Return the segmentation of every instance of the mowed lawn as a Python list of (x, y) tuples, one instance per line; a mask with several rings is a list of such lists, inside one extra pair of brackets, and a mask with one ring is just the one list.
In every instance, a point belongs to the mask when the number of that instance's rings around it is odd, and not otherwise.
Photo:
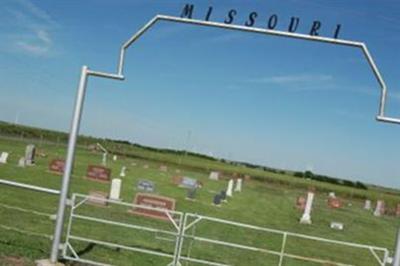
[[(272, 182), (252, 180), (244, 183), (242, 193), (237, 193), (220, 207), (212, 206), (213, 196), (227, 186), (227, 180), (213, 181), (208, 179), (208, 173), (204, 171), (195, 171), (193, 167), (186, 167), (187, 158), (181, 159), (181, 165), (164, 163), (169, 167), (167, 172), (160, 171), (160, 162), (143, 158), (137, 159), (119, 156), (117, 161), (113, 161), (109, 155), (108, 165), (112, 170), (112, 177), (118, 177), (122, 165), (127, 167), (127, 176), (123, 178), (121, 197), (124, 202), (132, 202), (137, 191), (137, 181), (144, 179), (150, 180), (156, 183), (156, 194), (176, 199), (176, 211), (220, 218), (252, 225), (325, 238), (383, 247), (393, 250), (396, 232), (400, 219), (393, 216), (374, 217), (371, 211), (363, 210), (363, 201), (355, 198), (343, 198), (343, 208), (334, 210), (327, 207), (327, 193), (317, 191), (313, 209), (311, 225), (301, 225), (298, 221), (302, 213), (295, 208), (296, 197), (306, 194), (307, 190)], [(34, 263), (34, 259), (48, 258), (51, 241), (47, 236), (53, 234), (54, 221), (45, 214), (55, 214), (58, 200), (56, 196), (0, 185), (0, 265), (23, 260), (27, 266)], [(36, 143), (38, 153), (36, 166), (23, 168), (17, 167), (18, 159), (24, 155), (26, 142), (13, 140), (0, 140), (0, 151), (11, 152), (7, 165), (0, 165), (0, 178), (32, 184), (56, 189), (60, 188), (61, 176), (48, 172), (48, 164), (52, 159), (65, 157), (65, 146)], [(174, 249), (174, 243), (169, 235), (126, 228), (85, 221), (76, 219), (72, 227), (72, 234), (78, 236), (171, 254)], [(188, 231), (196, 236), (251, 246), (273, 251), (281, 252), (282, 235), (221, 224), (205, 220), (198, 223)], [(183, 242), (183, 256), (235, 265), (276, 265), (279, 257), (263, 252), (249, 251), (207, 243), (188, 237)], [(352, 265), (378, 265), (372, 254), (366, 250), (292, 237), (288, 237), (285, 252), (299, 256), (340, 262)], [(118, 265), (167, 265), (171, 259), (76, 241), (70, 242), (82, 258)], [(76, 210), (79, 214), (121, 222), (158, 228), (170, 231), (175, 230), (170, 223), (128, 214), (129, 207), (112, 204), (106, 207), (101, 207), (85, 204)], [(70, 192), (87, 194), (91, 191), (100, 191), (109, 192), (110, 184), (95, 182), (84, 178), (88, 164), (101, 164), (102, 155), (80, 147), (77, 152)], [(186, 190), (178, 187), (171, 182), (171, 177), (178, 174), (176, 170), (180, 171), (179, 175), (189, 176), (200, 180), (204, 185), (197, 193), (197, 198), (195, 202), (186, 200)], [(283, 265), (318, 265), (314, 263), (291, 259), (285, 259)], [(333, 221), (344, 223), (344, 231), (332, 230), (329, 225)], [(183, 265), (202, 265), (197, 263), (188, 263), (183, 261)], [(31, 210), (37, 213), (26, 212), (22, 210)], [(337, 187), (331, 185), (333, 192)], [(354, 189), (355, 194), (360, 192)], [(293, 177), (294, 182), (299, 182)]]

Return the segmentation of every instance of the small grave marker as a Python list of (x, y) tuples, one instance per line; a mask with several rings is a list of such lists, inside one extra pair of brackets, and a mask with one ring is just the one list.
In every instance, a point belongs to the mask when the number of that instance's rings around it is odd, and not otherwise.
[(374, 213), (374, 216), (379, 217), (385, 213), (385, 209), (384, 202), (383, 200), (378, 200), (376, 206)]
[(161, 196), (157, 196), (152, 194), (141, 193), (137, 193), (135, 197), (134, 204), (152, 208), (154, 209), (141, 208), (140, 206), (136, 206), (128, 212), (135, 214), (147, 217), (163, 220), (170, 220), (168, 216), (164, 210), (175, 210), (175, 206), (176, 202), (175, 199), (170, 198)]
[(0, 164), (6, 164), (7, 162), (8, 156), (9, 158), (9, 153), (7, 152), (2, 152), (0, 156)]
[(113, 161), (117, 161), (117, 155), (113, 155)]
[(196, 195), (197, 189), (195, 188), (191, 188), (187, 190), (187, 194), (186, 199), (188, 200), (195, 201), (196, 199)]
[(339, 199), (335, 197), (329, 197), (328, 202), (328, 206), (331, 208), (341, 208), (342, 205), (340, 199)]
[(35, 145), (31, 144), (30, 144), (28, 145), (27, 145), (25, 153), (25, 163), (27, 166), (31, 166), (35, 164), (35, 160), (36, 150)]
[(87, 178), (97, 181), (109, 182), (110, 180), (111, 173), (111, 169), (107, 168), (103, 166), (89, 165), (87, 169)]
[(161, 170), (159, 171), (166, 172), (168, 171), (168, 167), (165, 165), (161, 165), (159, 169)]
[(216, 194), (213, 199), (213, 205), (218, 206), (218, 208), (221, 204), (221, 196), (220, 194)]
[(220, 193), (220, 195), (221, 201), (226, 202), (227, 202), (227, 197), (226, 190), (222, 190)]
[(59, 174), (63, 174), (64, 173), (65, 165), (65, 160), (57, 159), (55, 159), (51, 161), (49, 165), (49, 171)]
[(296, 201), (296, 207), (300, 210), (304, 211), (305, 210), (306, 202), (306, 198), (303, 196), (299, 196)]
[(227, 186), (226, 194), (228, 197), (232, 197), (233, 195), (233, 190), (234, 180), (232, 179), (230, 179), (228, 183), (228, 188)]
[(372, 206), (371, 201), (372, 200), (365, 200), (364, 209), (366, 210), (370, 210), (371, 208), (371, 204)]
[(21, 157), (18, 162), (18, 166), (24, 168), (26, 166), (25, 157)]
[(237, 192), (241, 192), (242, 188), (242, 180), (243, 182), (242, 178), (238, 178), (236, 181), (236, 185), (234, 191)]
[(219, 180), (219, 172), (213, 171), (211, 173), (210, 171), (209, 179), (212, 180), (217, 180), (215, 181)]
[(106, 192), (98, 191), (90, 191), (89, 194), (88, 203), (93, 205), (102, 206), (106, 206), (107, 204), (107, 194)]
[(154, 182), (147, 180), (140, 180), (137, 185), (137, 189), (145, 192), (149, 192), (151, 193), (155, 191), (155, 186)]
[(126, 166), (122, 166), (120, 173), (120, 177), (125, 177), (126, 175)]
[(335, 222), (331, 222), (330, 224), (330, 228), (338, 230), (343, 230), (344, 228), (344, 227), (343, 223)]
[(188, 177), (183, 177), (179, 186), (181, 187), (188, 188), (188, 189), (197, 188), (198, 186), (198, 181), (195, 179)]

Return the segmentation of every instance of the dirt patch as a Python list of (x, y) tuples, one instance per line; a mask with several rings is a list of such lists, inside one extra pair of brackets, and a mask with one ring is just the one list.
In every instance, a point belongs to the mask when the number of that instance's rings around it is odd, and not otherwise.
[(0, 265), (3, 266), (27, 266), (28, 264), (23, 258), (13, 257), (10, 256), (6, 257), (0, 257)]

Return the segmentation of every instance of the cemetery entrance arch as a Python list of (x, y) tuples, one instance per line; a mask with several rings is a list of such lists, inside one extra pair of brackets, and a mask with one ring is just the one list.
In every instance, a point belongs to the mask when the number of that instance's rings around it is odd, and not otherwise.
[(378, 68), (373, 59), (365, 43), (339, 39), (288, 32), (252, 27), (236, 25), (178, 17), (162, 15), (158, 15), (153, 18), (121, 46), (116, 73), (109, 73), (91, 70), (86, 66), (82, 66), (81, 75), (77, 92), (75, 104), (70, 131), (65, 168), (62, 184), (57, 217), (51, 253), (51, 262), (56, 262), (58, 257), (63, 226), (64, 226), (64, 217), (72, 167), (74, 159), (77, 138), (79, 131), (83, 106), (87, 87), (87, 83), (89, 76), (119, 80), (124, 80), (124, 66), (125, 54), (128, 48), (148, 30), (158, 22), (162, 21), (180, 23), (202, 26), (220, 28), (267, 35), (325, 43), (344, 46), (348, 46), (361, 49), (370, 66), (372, 71), (378, 82), (381, 90), (378, 113), (376, 119), (380, 121), (400, 124), (400, 118), (393, 118), (385, 116), (385, 102), (387, 94), (387, 88)]

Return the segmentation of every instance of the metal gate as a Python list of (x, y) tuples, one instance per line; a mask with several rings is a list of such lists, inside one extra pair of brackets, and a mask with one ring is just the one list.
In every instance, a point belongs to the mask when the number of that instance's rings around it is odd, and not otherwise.
[[(122, 250), (144, 254), (168, 260), (165, 264), (161, 263), (155, 265), (167, 265), (171, 266), (188, 265), (208, 265), (219, 266), (238, 265), (235, 260), (235, 256), (243, 260), (243, 256), (250, 256), (255, 264), (248, 265), (283, 265), (288, 260), (300, 261), (324, 265), (361, 265), (353, 262), (346, 262), (346, 255), (339, 250), (344, 250), (358, 256), (371, 256), (367, 261), (373, 265), (385, 266), (389, 259), (389, 251), (385, 248), (335, 240), (261, 227), (217, 218), (150, 207), (79, 194), (73, 194), (71, 205), (71, 211), (67, 231), (66, 241), (63, 245), (63, 257), (69, 260), (96, 265), (110, 265), (109, 262), (101, 262), (101, 257), (95, 254), (90, 258), (85, 258), (77, 249), (82, 248), (82, 245), (96, 245), (117, 250)], [(325, 245), (332, 245), (337, 246), (332, 250), (337, 259), (328, 258), (319, 253), (313, 254), (302, 254), (296, 250), (290, 250), (290, 246), (301, 244), (301, 241), (319, 242), (310, 244), (320, 249)], [(136, 208), (145, 209), (162, 213), (168, 218), (163, 221), (130, 214), (129, 211)], [(122, 237), (107, 234), (109, 228), (122, 232)], [(257, 256), (265, 256), (266, 260), (255, 261)], [(75, 229), (75, 225), (80, 222), (87, 223), (86, 227), (82, 224)], [(216, 250), (221, 250), (225, 252), (222, 258)], [(149, 235), (142, 239), (141, 233)], [(195, 248), (199, 251), (200, 255), (195, 253)], [(128, 237), (132, 233), (134, 240)], [(125, 242), (122, 238), (129, 238)], [(260, 236), (265, 233), (265, 238)], [(100, 225), (98, 229), (94, 227)]]

